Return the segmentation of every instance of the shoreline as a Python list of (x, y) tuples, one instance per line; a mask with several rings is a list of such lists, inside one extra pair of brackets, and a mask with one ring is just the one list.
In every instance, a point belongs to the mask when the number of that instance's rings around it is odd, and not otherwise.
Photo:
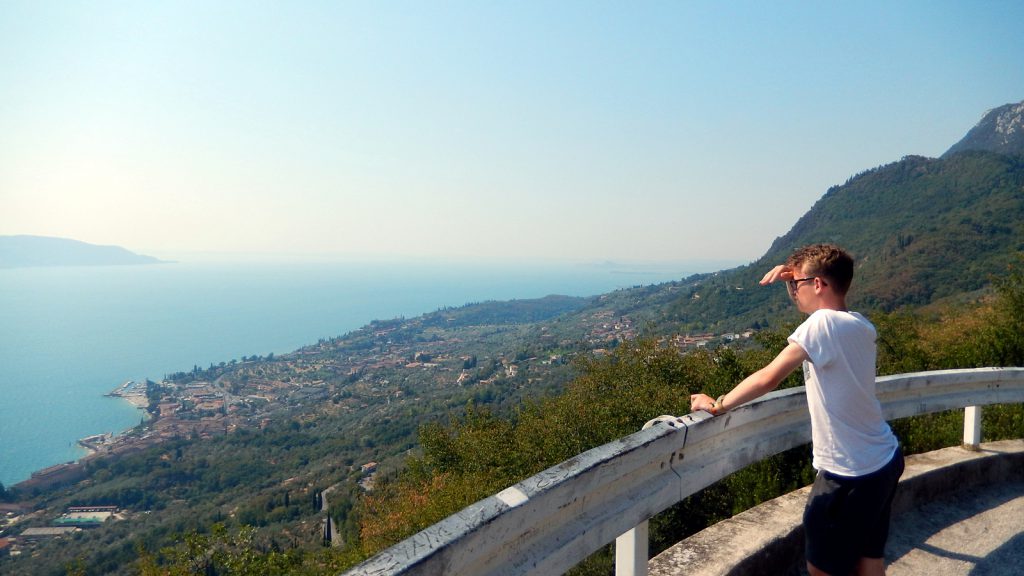
[[(153, 419), (152, 415), (147, 411), (149, 401), (145, 391), (146, 383), (139, 383), (132, 380), (127, 380), (112, 391), (102, 395), (107, 397), (120, 399), (125, 401), (133, 407), (142, 412), (145, 422)], [(107, 448), (119, 442), (135, 426), (116, 432), (108, 432), (91, 435), (77, 440), (76, 445), (85, 450), (86, 454), (75, 460), (76, 463), (102, 453)]]
[(147, 395), (148, 381), (140, 383), (132, 380), (127, 380), (109, 393), (104, 394), (104, 396), (115, 398), (119, 398), (127, 402), (137, 409), (143, 411), (146, 419), (150, 419), (151, 417), (147, 410), (149, 406), (149, 399)]
[(137, 409), (145, 411), (148, 407), (149, 401), (145, 394), (125, 394), (123, 395), (116, 396), (126, 401)]
[[(112, 391), (103, 395), (107, 397), (121, 399), (142, 412), (145, 421), (151, 420), (152, 416), (147, 410), (149, 402), (146, 392), (147, 383), (136, 382), (132, 380), (127, 380)], [(91, 435), (77, 440), (76, 444), (85, 450), (86, 454), (75, 461), (76, 463), (102, 453), (107, 448), (119, 442), (135, 426), (116, 432), (108, 432)]]
[[(119, 444), (135, 426), (116, 432), (104, 432), (84, 437), (74, 441), (74, 445), (83, 450), (84, 454), (73, 460), (64, 462), (58, 462), (32, 471), (29, 477), (11, 484), (9, 488), (17, 488), (40, 482), (47, 482), (42, 478), (55, 474), (65, 474), (79, 472), (80, 468), (90, 459), (110, 453), (111, 449)], [(121, 399), (142, 412), (146, 421), (153, 420), (153, 416), (147, 411), (149, 402), (145, 392), (145, 383), (139, 383), (129, 380), (102, 396)]]

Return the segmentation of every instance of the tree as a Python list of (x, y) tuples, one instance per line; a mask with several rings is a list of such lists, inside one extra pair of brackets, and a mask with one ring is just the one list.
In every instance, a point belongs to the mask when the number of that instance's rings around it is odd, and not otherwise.
[(1011, 265), (1007, 276), (995, 279), (993, 283), (998, 297), (991, 320), (991, 329), (988, 335), (992, 353), (991, 361), (996, 365), (1007, 366), (1019, 366), (1024, 365), (1024, 296), (1024, 254), (1020, 254), (1016, 265)]

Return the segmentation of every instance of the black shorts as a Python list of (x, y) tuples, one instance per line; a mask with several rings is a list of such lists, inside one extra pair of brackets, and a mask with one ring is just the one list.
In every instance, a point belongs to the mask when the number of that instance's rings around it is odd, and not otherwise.
[(897, 483), (904, 470), (904, 458), (898, 447), (893, 458), (879, 470), (860, 477), (844, 477), (819, 470), (804, 511), (805, 547), (806, 559), (817, 568), (835, 576), (845, 576), (853, 570), (861, 557), (882, 559), (888, 536), (891, 506)]

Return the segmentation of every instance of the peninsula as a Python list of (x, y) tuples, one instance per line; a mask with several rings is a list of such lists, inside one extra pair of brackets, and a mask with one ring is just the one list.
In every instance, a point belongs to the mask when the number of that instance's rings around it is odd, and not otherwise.
[(138, 265), (168, 263), (153, 257), (134, 253), (122, 247), (97, 245), (70, 239), (52, 237), (25, 235), (0, 236), (0, 268), (76, 266)]

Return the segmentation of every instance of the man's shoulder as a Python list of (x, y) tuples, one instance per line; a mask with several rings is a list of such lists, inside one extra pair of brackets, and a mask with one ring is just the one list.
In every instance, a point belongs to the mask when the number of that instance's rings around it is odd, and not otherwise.
[(796, 331), (812, 330), (825, 328), (830, 332), (837, 330), (851, 329), (857, 327), (874, 332), (876, 328), (866, 317), (858, 312), (823, 308), (812, 312)]
[(864, 315), (859, 312), (844, 309), (820, 308), (809, 315), (808, 320), (812, 318), (819, 319), (825, 318), (838, 321), (847, 321), (870, 322)]

